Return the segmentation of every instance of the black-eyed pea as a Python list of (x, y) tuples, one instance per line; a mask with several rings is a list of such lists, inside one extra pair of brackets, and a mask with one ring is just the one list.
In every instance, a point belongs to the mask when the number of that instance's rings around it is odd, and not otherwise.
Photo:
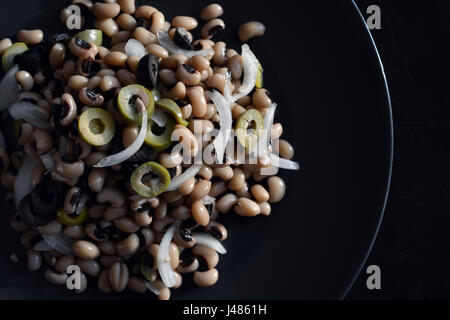
[(211, 181), (205, 180), (201, 180), (195, 185), (194, 189), (190, 195), (190, 198), (194, 201), (203, 199), (204, 197), (208, 195), (211, 190), (212, 185)]
[(215, 53), (212, 59), (212, 61), (216, 67), (222, 67), (226, 65), (228, 61), (226, 43), (221, 41), (216, 43), (215, 43), (213, 47)]
[(106, 202), (110, 203), (115, 207), (123, 207), (125, 204), (126, 200), (122, 192), (117, 189), (113, 188), (104, 188), (102, 191), (97, 194), (97, 202), (102, 203), (106, 203)]
[(135, 15), (137, 19), (145, 18), (146, 19), (150, 20), (153, 13), (158, 11), (156, 8), (148, 5), (141, 5), (143, 6), (139, 6), (135, 12)]
[(179, 27), (189, 31), (194, 29), (198, 26), (198, 22), (195, 18), (187, 16), (177, 16), (172, 19), (171, 25), (173, 28), (177, 28)]
[(136, 253), (139, 248), (139, 238), (135, 233), (131, 233), (128, 237), (121, 241), (117, 242), (116, 247), (117, 253), (122, 256), (125, 257), (129, 257)]
[(48, 267), (44, 273), (45, 278), (49, 283), (57, 285), (65, 285), (67, 281), (68, 277), (68, 276), (65, 272), (61, 273), (57, 273), (52, 270), (49, 268)]
[(275, 203), (281, 201), (285, 194), (286, 190), (286, 186), (284, 180), (277, 176), (273, 176), (273, 177), (268, 178), (267, 183), (268, 184), (270, 197), (269, 202), (271, 203)]
[(38, 29), (34, 29), (36, 30), (20, 30), (17, 35), (17, 38), (19, 42), (23, 42), (27, 44), (28, 45), (35, 45), (43, 41), (44, 35), (43, 31)]
[(183, 159), (181, 152), (178, 152), (174, 153), (161, 153), (159, 157), (159, 160), (160, 164), (167, 168), (175, 168), (182, 163)]
[(197, 286), (204, 287), (208, 287), (214, 285), (218, 280), (219, 274), (217, 269), (214, 268), (206, 271), (196, 271), (193, 276), (194, 282)]
[(176, 269), (179, 265), (179, 256), (180, 254), (178, 246), (174, 243), (172, 242), (170, 245), (169, 250), (170, 264), (172, 269)]
[(235, 210), (237, 214), (248, 217), (253, 217), (257, 215), (261, 212), (259, 205), (255, 202), (247, 198), (239, 198), (236, 203), (234, 207)]
[(197, 244), (192, 250), (192, 252), (195, 256), (200, 257), (206, 262), (206, 265), (208, 269), (212, 269), (212, 268), (216, 267), (219, 261), (219, 257), (217, 252), (215, 250), (203, 245)]
[(171, 295), (170, 289), (165, 286), (162, 281), (158, 279), (154, 283), (155, 287), (160, 291), (160, 294), (158, 296), (158, 300), (169, 300)]
[(76, 265), (78, 265), (83, 273), (96, 278), (100, 274), (101, 268), (100, 264), (95, 260), (89, 260), (77, 259), (76, 261)]
[(179, 64), (183, 64), (187, 63), (188, 59), (185, 55), (175, 54), (176, 55), (171, 55), (168, 57), (161, 60), (160, 67), (162, 69), (169, 69), (175, 71), (177, 68)]
[(189, 219), (191, 216), (191, 211), (189, 207), (185, 206), (179, 206), (171, 211), (171, 217), (177, 220), (179, 220), (183, 221)]
[(105, 92), (111, 90), (121, 87), (121, 83), (115, 76), (107, 75), (103, 77), (102, 78), (99, 84), (100, 89)]
[(23, 92), (27, 92), (31, 90), (34, 86), (34, 79), (32, 75), (29, 72), (25, 71), (22, 70), (22, 71), (17, 72), (15, 76), (18, 83), (20, 85), (21, 89)]
[(136, 1), (134, 0), (118, 0), (118, 4), (120, 5), (120, 10), (128, 14), (134, 14), (136, 10)]
[(235, 55), (230, 58), (228, 58), (228, 69), (230, 70), (232, 78), (235, 80), (237, 80), (241, 79), (243, 72), (243, 61), (241, 56), (239, 55)]
[(187, 89), (184, 83), (180, 81), (178, 82), (167, 92), (166, 91), (166, 96), (171, 99), (176, 100), (182, 100), (184, 99), (186, 95)]
[(227, 229), (220, 223), (216, 221), (210, 221), (210, 222), (205, 229), (214, 237), (220, 241), (224, 241), (227, 238), (228, 234)]
[(264, 35), (265, 31), (265, 26), (261, 22), (255, 21), (252, 21), (245, 23), (239, 27), (238, 33), (239, 39), (240, 37), (241, 42), (246, 42), (251, 39), (256, 37), (260, 37)]
[(205, 24), (201, 30), (201, 35), (203, 39), (208, 39), (208, 40), (212, 38), (217, 34), (225, 29), (225, 24), (223, 20), (218, 18), (216, 18), (209, 21)]
[(190, 118), (192, 114), (192, 105), (190, 104), (188, 104), (186, 105), (182, 107), (181, 108), (183, 120), (184, 118), (185, 120)]
[(122, 292), (127, 286), (129, 277), (129, 273), (128, 268), (125, 264), (120, 262), (115, 262), (109, 269), (109, 281), (112, 289), (116, 292)]
[(282, 123), (276, 123), (272, 126), (271, 133), (271, 140), (276, 140), (280, 138), (283, 132), (283, 128), (281, 124)]
[(252, 105), (256, 107), (258, 109), (264, 109), (269, 107), (272, 105), (272, 101), (270, 97), (269, 92), (265, 89), (256, 89), (255, 92), (252, 97)]
[(194, 189), (195, 185), (195, 177), (192, 177), (182, 184), (178, 190), (183, 196), (189, 195)]
[(243, 97), (237, 100), (236, 103), (244, 107), (248, 107), (247, 106), (252, 104), (252, 97), (248, 96), (244, 96), (246, 97)]
[[(110, 52), (119, 52), (123, 54), (127, 54), (126, 53), (125, 49), (127, 42), (119, 42), (112, 46)], [(105, 56), (104, 61), (106, 57), (107, 56)]]
[(210, 193), (209, 191), (209, 196), (216, 198), (217, 197), (228, 190), (227, 182), (221, 181), (216, 182), (212, 183)]
[(73, 248), (76, 255), (81, 258), (87, 260), (91, 260), (95, 259), (100, 255), (100, 251), (98, 247), (93, 243), (88, 241), (82, 240), (78, 240), (73, 246)]
[(140, 57), (136, 56), (129, 56), (127, 60), (127, 64), (132, 72), (135, 73), (136, 73), (137, 69), (140, 59)]
[(106, 293), (110, 293), (112, 290), (109, 280), (109, 269), (105, 269), (101, 271), (101, 272), (98, 279), (98, 288), (100, 292)]
[(206, 84), (208, 88), (212, 88), (217, 90), (223, 94), (224, 94), (225, 88), (227, 83), (230, 83), (228, 78), (227, 76), (220, 73), (215, 73), (215, 74), (207, 79)]
[(245, 174), (243, 170), (239, 168), (234, 168), (233, 171), (233, 176), (231, 180), (229, 181), (228, 185), (231, 190), (237, 191), (242, 189), (245, 185)]
[(86, 235), (82, 226), (79, 225), (67, 227), (64, 229), (64, 233), (65, 235), (75, 239), (82, 239), (86, 237)]
[(143, 293), (147, 292), (147, 289), (145, 281), (141, 278), (134, 276), (130, 276), (128, 281), (127, 288), (134, 292), (139, 293)]
[(102, 30), (109, 38), (113, 38), (119, 31), (119, 26), (116, 22), (116, 21), (110, 18), (100, 18), (95, 20), (94, 25), (96, 28)]
[(210, 216), (208, 211), (204, 204), (200, 201), (194, 201), (191, 207), (192, 216), (197, 223), (203, 226), (209, 225), (208, 224), (210, 220)]
[(216, 3), (214, 3), (205, 7), (201, 12), (200, 16), (202, 20), (206, 22), (218, 17), (222, 16), (224, 11), (221, 5)]
[[(92, 89), (88, 87), (84, 87), (79, 92), (79, 97), (78, 95), (79, 100), (87, 106), (92, 107), (98, 107), (103, 105), (104, 103), (104, 97), (100, 94), (96, 92)], [(93, 78), (98, 78), (100, 82), (101, 78), (99, 77), (95, 77)], [(88, 86), (89, 86), (89, 80), (88, 82)]]
[(178, 272), (182, 274), (192, 273), (196, 271), (199, 267), (199, 262), (197, 258), (192, 256), (182, 260), (179, 265), (177, 269)]
[(69, 78), (68, 83), (69, 87), (75, 90), (80, 90), (84, 87), (87, 87), (89, 79), (87, 77), (80, 75), (74, 75)]
[(98, 18), (103, 19), (113, 18), (117, 16), (120, 12), (121, 8), (119, 4), (115, 3), (106, 3), (96, 2), (93, 6), (92, 11), (94, 15)]
[[(212, 119), (217, 113), (217, 107), (212, 103), (208, 103), (207, 106), (207, 111), (205, 115), (204, 114), (203, 119), (208, 120), (212, 120)], [(207, 92), (209, 91), (205, 91), (205, 93)]]
[(199, 84), (201, 80), (201, 74), (200, 72), (195, 70), (194, 68), (187, 64), (179, 64), (176, 70), (176, 75), (177, 79), (185, 84), (185, 85), (190, 86), (194, 86)]
[(142, 43), (145, 46), (147, 46), (151, 44), (157, 44), (158, 42), (157, 36), (148, 30), (142, 27), (139, 27), (134, 30), (134, 35), (135, 39)]
[(105, 57), (105, 62), (110, 65), (112, 66), (121, 67), (125, 67), (127, 62), (127, 58), (128, 58), (126, 54), (116, 51), (112, 51), (107, 55)]
[(259, 205), (261, 212), (261, 214), (266, 216), (270, 215), (271, 211), (271, 207), (270, 203), (266, 202), (262, 202), (257, 204)]
[(50, 65), (52, 69), (57, 69), (62, 67), (63, 65), (66, 54), (66, 48), (64, 44), (58, 43), (51, 48), (49, 55), (49, 59)]
[(99, 259), (99, 263), (105, 268), (110, 268), (113, 264), (121, 261), (122, 259), (120, 256), (116, 255), (112, 256), (106, 255), (100, 255)]
[(206, 165), (203, 165), (199, 172), (198, 171), (198, 175), (204, 179), (205, 180), (211, 180), (213, 176), (213, 170), (210, 166)]
[(165, 48), (158, 44), (153, 43), (146, 46), (146, 48), (147, 52), (153, 54), (160, 59), (163, 59), (168, 57), (169, 56), (169, 52)]
[(163, 13), (159, 11), (156, 11), (151, 14), (151, 20), (150, 18), (151, 24), (150, 28), (149, 30), (156, 35), (159, 30), (164, 30), (166, 27), (164, 14)]
[(135, 75), (129, 71), (125, 69), (121, 69), (116, 72), (116, 76), (122, 85), (123, 86), (127, 86), (129, 85), (138, 83), (137, 79)]
[(221, 167), (218, 167), (214, 168), (213, 172), (213, 176), (218, 177), (225, 181), (228, 181), (232, 179), (234, 175), (234, 170), (229, 166), (225, 166)]
[(292, 145), (287, 141), (283, 139), (280, 139), (279, 142), (279, 152), (282, 158), (289, 159), (289, 160), (293, 158), (294, 154), (294, 149)]
[(240, 198), (246, 198), (250, 199), (251, 197), (251, 195), (249, 189), (248, 184), (249, 183), (245, 182), (244, 187), (242, 189), (238, 190), (236, 190), (236, 195)]
[(30, 248), (31, 249), (27, 249), (26, 253), (27, 259), (27, 266), (29, 271), (35, 271), (39, 270), (42, 265), (42, 254)]
[(161, 69), (159, 73), (159, 77), (162, 83), (169, 87), (171, 87), (175, 85), (178, 81), (176, 74), (173, 70), (167, 69)]
[(191, 57), (188, 61), (188, 63), (191, 67), (200, 72), (205, 71), (207, 71), (210, 67), (210, 61), (204, 57), (200, 55), (198, 55)]
[(121, 28), (127, 31), (132, 31), (136, 28), (137, 22), (135, 18), (131, 15), (126, 13), (122, 13), (116, 18), (116, 22), (120, 27)]
[(102, 241), (104, 242), (99, 242), (97, 245), (99, 248), (102, 254), (111, 255), (115, 255), (117, 254), (116, 245), (114, 241)]
[(168, 210), (167, 209), (167, 202), (164, 201), (160, 201), (160, 205), (155, 209), (154, 216), (156, 220), (161, 220), (165, 218), (167, 214)]
[(93, 168), (89, 174), (88, 179), (88, 185), (89, 187), (92, 191), (97, 193), (103, 190), (104, 185), (108, 174), (108, 172), (106, 168)]
[(5, 38), (0, 41), (0, 55), (4, 55), (2, 54), (12, 45), (12, 41), (8, 38)]
[(75, 258), (72, 256), (68, 255), (64, 255), (57, 260), (56, 261), (53, 267), (54, 270), (59, 273), (65, 273), (70, 265), (74, 265), (75, 263)]
[(268, 201), (270, 197), (269, 193), (263, 186), (259, 184), (256, 184), (251, 187), (251, 192), (254, 198), (259, 202), (264, 202)]
[(206, 114), (207, 110), (207, 105), (205, 97), (203, 88), (200, 86), (194, 86), (196, 87), (191, 87), (187, 89), (187, 95), (192, 105), (193, 113), (194, 117), (201, 118)]
[(124, 232), (129, 233), (133, 233), (137, 232), (140, 228), (140, 227), (134, 220), (134, 219), (128, 216), (125, 216), (115, 220), (114, 223), (118, 229)]

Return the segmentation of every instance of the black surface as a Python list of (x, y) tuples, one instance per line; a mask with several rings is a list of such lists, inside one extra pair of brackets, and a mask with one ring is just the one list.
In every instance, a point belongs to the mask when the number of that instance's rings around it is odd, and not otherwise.
[(378, 4), (382, 11), (382, 29), (372, 31), (384, 62), (391, 93), (394, 117), (396, 150), (394, 160), (394, 170), (391, 193), (381, 230), (367, 265), (376, 264), (380, 266), (382, 273), (382, 290), (368, 291), (365, 284), (367, 275), (363, 273), (348, 296), (349, 298), (382, 299), (398, 298), (405, 299), (450, 299), (450, 254), (450, 184), (450, 147), (449, 143), (450, 115), (450, 60), (450, 28), (447, 15), (450, 9), (448, 1), (386, 1), (358, 0), (358, 4), (363, 12), (371, 4)]
[[(263, 38), (250, 42), (251, 47), (265, 68), (265, 84), (279, 107), (276, 119), (283, 123), (286, 138), (292, 142), (296, 150), (296, 159), (302, 163), (301, 172), (284, 172), (289, 187), (285, 200), (274, 207), (272, 215), (251, 220), (234, 217), (225, 217), (230, 236), (226, 243), (229, 253), (221, 259), (219, 266), (220, 280), (214, 287), (205, 289), (186, 287), (175, 294), (175, 298), (251, 298), (255, 299), (340, 298), (362, 263), (376, 230), (384, 202), (388, 178), (390, 141), (389, 110), (383, 79), (376, 55), (364, 26), (350, 1), (305, 1), (298, 5), (286, 0), (275, 6), (262, 6), (260, 1), (225, 1), (224, 5), (227, 30), (219, 37), (231, 41), (238, 48), (236, 36), (237, 26), (250, 19), (263, 21), (267, 26), (267, 33)], [(41, 271), (33, 274), (26, 271), (23, 264), (13, 266), (8, 258), (11, 253), (20, 251), (17, 245), (19, 236), (8, 229), (9, 212), (3, 212), (0, 223), (0, 298), (75, 298), (63, 288), (57, 288), (45, 283)], [(0, 13), (0, 29), (4, 37), (23, 27), (57, 30), (61, 25), (56, 18), (63, 5), (61, 1), (17, 1), (6, 5)], [(184, 1), (151, 1), (154, 5), (168, 15), (198, 15), (204, 1), (194, 0), (187, 5)], [(80, 297), (137, 297), (131, 294), (116, 296), (101, 295), (94, 289)]]

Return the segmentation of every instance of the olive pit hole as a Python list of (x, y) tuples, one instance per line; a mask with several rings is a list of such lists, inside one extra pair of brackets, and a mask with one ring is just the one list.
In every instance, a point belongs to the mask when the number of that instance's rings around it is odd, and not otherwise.
[(94, 119), (90, 121), (89, 125), (89, 129), (93, 134), (97, 135), (102, 134), (105, 130), (105, 126), (104, 122), (100, 119)]

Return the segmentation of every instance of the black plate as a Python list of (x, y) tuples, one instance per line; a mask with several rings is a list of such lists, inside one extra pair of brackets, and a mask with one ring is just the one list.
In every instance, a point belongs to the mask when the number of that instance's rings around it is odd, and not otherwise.
[[(212, 288), (194, 288), (190, 279), (186, 278), (187, 285), (175, 293), (175, 297), (181, 299), (232, 299), (250, 298), (255, 299), (342, 298), (365, 260), (380, 224), (389, 185), (392, 155), (392, 124), (389, 97), (380, 61), (372, 40), (357, 9), (351, 1), (301, 1), (298, 6), (292, 1), (280, 1), (264, 6), (261, 1), (224, 1), (226, 30), (218, 39), (224, 39), (238, 49), (240, 45), (236, 37), (237, 27), (247, 20), (261, 20), (267, 27), (267, 34), (262, 38), (251, 41), (250, 45), (264, 67), (265, 85), (278, 105), (276, 120), (282, 122), (285, 136), (295, 147), (297, 160), (301, 163), (301, 172), (282, 172), (287, 181), (288, 191), (284, 200), (273, 208), (272, 216), (249, 219), (226, 216), (224, 220), (229, 229), (229, 238), (226, 242), (229, 253), (220, 260), (220, 281)], [(41, 272), (29, 273), (23, 263), (14, 266), (9, 260), (9, 254), (16, 252), (23, 259), (18, 243), (19, 236), (9, 229), (9, 219), (13, 213), (5, 209), (1, 216), (0, 231), (0, 298), (50, 298), (73, 299), (74, 295), (63, 288), (54, 287), (46, 283)], [(57, 17), (64, 1), (32, 0), (18, 0), (3, 4), (0, 13), (0, 28), (2, 36), (8, 36), (23, 28), (42, 28), (53, 32), (63, 28)], [(205, 2), (198, 0), (184, 1), (150, 1), (169, 17), (176, 15), (198, 15)], [(134, 298), (139, 296), (130, 293), (110, 296), (102, 295), (94, 288), (76, 298)]]

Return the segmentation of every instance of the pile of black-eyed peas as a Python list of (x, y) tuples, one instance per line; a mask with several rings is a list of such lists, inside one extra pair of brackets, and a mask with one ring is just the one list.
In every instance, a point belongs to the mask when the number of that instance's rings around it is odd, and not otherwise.
[[(68, 268), (75, 266), (81, 271), (75, 291), (82, 292), (90, 285), (105, 293), (129, 290), (140, 293), (153, 292), (160, 299), (170, 299), (171, 291), (180, 287), (184, 276), (191, 276), (199, 287), (213, 286), (218, 280), (219, 254), (227, 253), (222, 244), (229, 232), (219, 221), (221, 215), (233, 212), (246, 217), (271, 214), (271, 204), (281, 201), (286, 191), (285, 181), (277, 175), (279, 168), (298, 169), (298, 165), (292, 161), (294, 150), (290, 143), (282, 138), (283, 125), (273, 121), (276, 106), (263, 86), (263, 69), (248, 46), (243, 45), (241, 54), (223, 42), (214, 42), (214, 36), (224, 30), (223, 9), (219, 4), (209, 4), (200, 13), (201, 22), (194, 17), (177, 16), (170, 19), (156, 8), (148, 5), (136, 6), (135, 0), (100, 1), (75, 0), (59, 14), (63, 24), (74, 18), (73, 4), (80, 9), (80, 30), (63, 29), (61, 33), (49, 35), (40, 30), (20, 30), (12, 42), (8, 37), (0, 41), (0, 52), (5, 75), (0, 84), (1, 109), (17, 141), (0, 142), (1, 183), (7, 191), (6, 198), (16, 212), (11, 221), (12, 228), (20, 232), (29, 271), (42, 270), (46, 279), (52, 284), (66, 286), (69, 278)], [(261, 22), (251, 21), (242, 25), (237, 32), (242, 42), (264, 35), (265, 27)], [(225, 153), (225, 146), (236, 143), (233, 148), (242, 150), (243, 158)], [(213, 162), (194, 160), (208, 148), (212, 150)], [(88, 15), (94, 15), (94, 24), (87, 27)], [(226, 143), (220, 143), (220, 133), (226, 137)]]

